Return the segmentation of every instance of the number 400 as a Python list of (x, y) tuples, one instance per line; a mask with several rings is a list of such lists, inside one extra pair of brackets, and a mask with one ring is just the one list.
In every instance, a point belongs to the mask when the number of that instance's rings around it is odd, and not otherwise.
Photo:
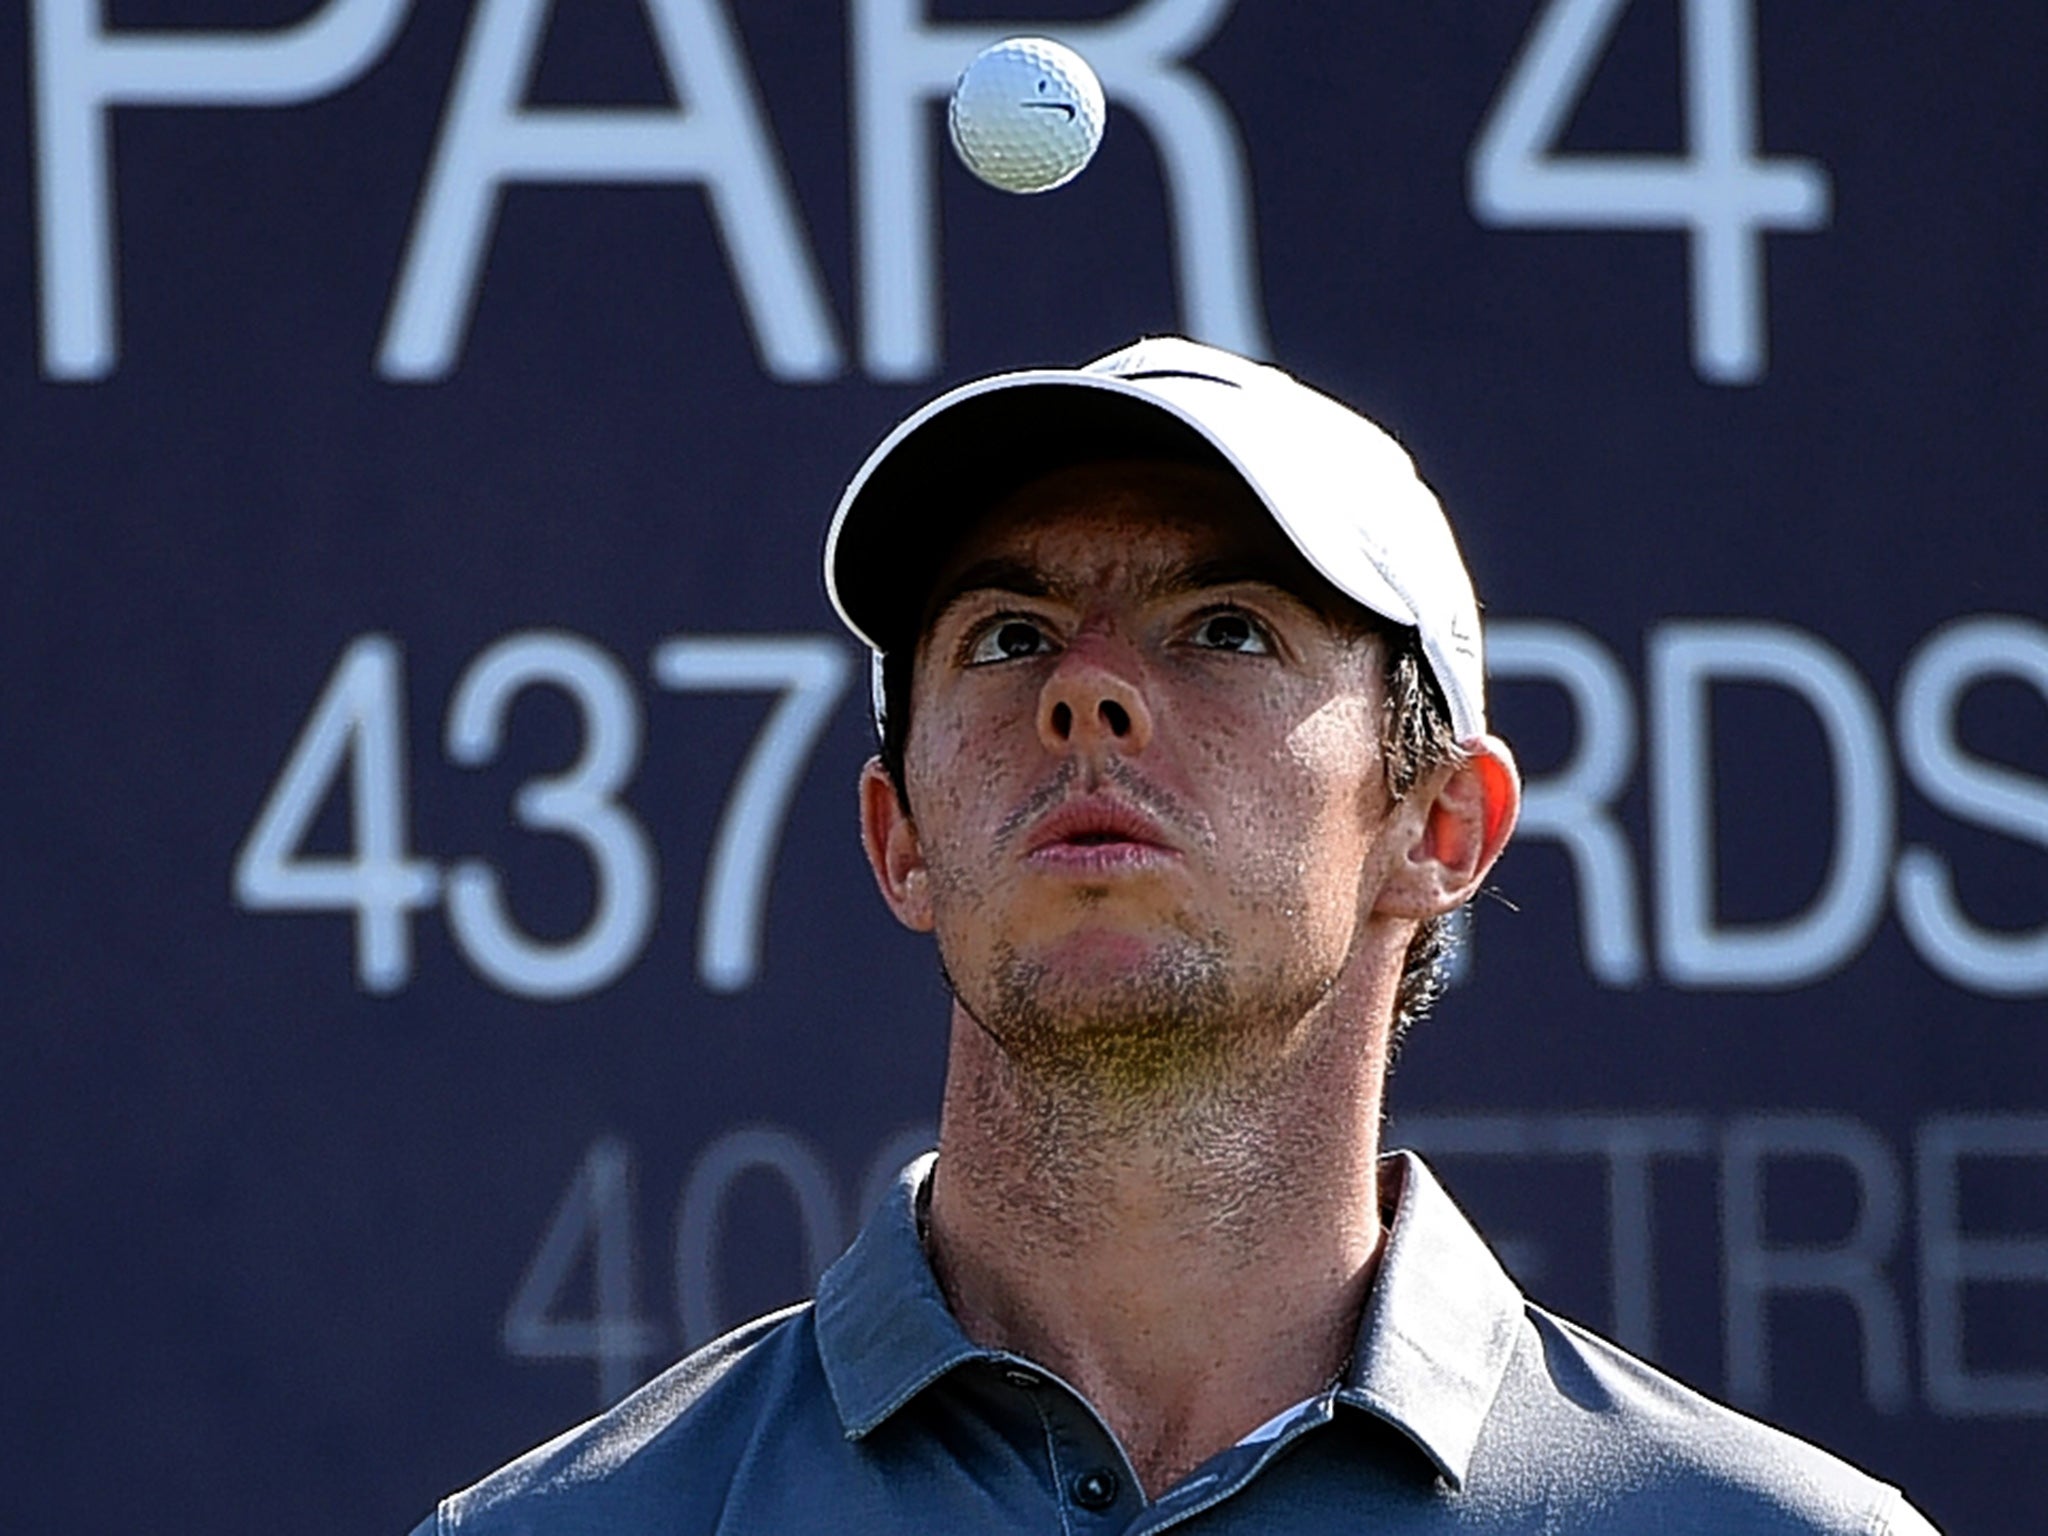
[[(639, 697), (616, 657), (587, 638), (558, 630), (510, 634), (479, 655), (458, 681), (449, 703), (443, 745), (450, 762), (478, 768), (495, 759), (511, 702), (527, 688), (552, 688), (567, 697), (579, 715), (583, 751), (565, 773), (528, 780), (513, 799), (513, 818), (525, 829), (566, 836), (580, 844), (592, 866), (597, 896), (583, 930), (557, 942), (522, 932), (507, 911), (500, 874), (481, 858), (458, 859), (444, 870), (410, 852), (401, 648), (387, 635), (361, 635), (346, 647), (236, 857), (232, 882), (238, 904), (250, 911), (340, 911), (355, 915), (357, 980), (370, 992), (396, 991), (412, 974), (410, 915), (445, 898), (449, 925), (465, 958), (488, 981), (516, 995), (567, 999), (614, 982), (638, 957), (652, 929), (658, 897), (654, 849), (645, 829), (619, 798), (639, 764), (642, 730)], [(651, 669), (659, 687), (676, 692), (772, 691), (778, 694), (728, 794), (707, 862), (698, 938), (698, 973), (707, 988), (730, 993), (750, 985), (759, 973), (762, 923), (776, 850), (797, 783), (851, 673), (847, 651), (827, 636), (676, 636), (656, 646)], [(339, 858), (305, 852), (307, 833), (345, 774), (353, 829), (353, 851)]]

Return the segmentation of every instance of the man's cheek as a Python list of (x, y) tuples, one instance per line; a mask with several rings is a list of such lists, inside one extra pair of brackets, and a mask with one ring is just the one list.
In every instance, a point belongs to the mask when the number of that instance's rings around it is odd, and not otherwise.
[(1329, 699), (1297, 722), (1285, 735), (1285, 756), (1297, 772), (1311, 781), (1338, 782), (1375, 776), (1372, 771), (1377, 759), (1377, 739), (1372, 701), (1354, 694), (1343, 694)]
[(931, 900), (935, 919), (941, 932), (956, 931), (958, 924), (977, 915), (986, 902), (986, 888), (972, 870), (954, 858), (950, 849), (942, 847), (928, 861)]

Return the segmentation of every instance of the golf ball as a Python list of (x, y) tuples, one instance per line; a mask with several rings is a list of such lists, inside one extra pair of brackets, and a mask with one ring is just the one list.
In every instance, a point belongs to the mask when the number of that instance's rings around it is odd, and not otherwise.
[(1038, 193), (1063, 185), (1087, 166), (1102, 138), (1106, 109), (1102, 86), (1090, 66), (1076, 52), (1047, 38), (1019, 37), (999, 41), (976, 56), (961, 75), (950, 100), (948, 117), (951, 142), (965, 166), (986, 184), (1013, 193)]

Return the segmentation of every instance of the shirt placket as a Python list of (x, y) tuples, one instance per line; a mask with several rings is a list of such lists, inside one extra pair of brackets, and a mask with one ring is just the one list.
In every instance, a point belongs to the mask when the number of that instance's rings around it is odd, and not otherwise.
[(1146, 1508), (1141, 1487), (1121, 1447), (1097, 1415), (1071, 1388), (1040, 1368), (1023, 1361), (1006, 1361), (1000, 1368), (1004, 1383), (1028, 1402), (1043, 1429), (1052, 1492), (1061, 1514), (1062, 1530), (1074, 1536), (1120, 1536)]

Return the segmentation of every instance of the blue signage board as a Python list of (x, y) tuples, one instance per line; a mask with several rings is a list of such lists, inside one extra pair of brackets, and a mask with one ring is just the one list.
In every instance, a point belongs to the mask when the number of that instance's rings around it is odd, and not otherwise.
[[(0, 132), (0, 404), (7, 829), (6, 1297), (11, 1525), (41, 1532), (404, 1531), (441, 1495), (619, 1396), (697, 1341), (807, 1291), (889, 1175), (933, 1137), (947, 1002), (932, 956), (878, 902), (855, 836), (855, 777), (870, 747), (865, 658), (834, 622), (817, 571), (825, 523), (844, 479), (897, 419), (950, 382), (1178, 331), (1276, 359), (1390, 426), (1450, 507), (1486, 605), (1495, 718), (1529, 775), (1524, 825), (1474, 914), (1457, 983), (1396, 1066), (1391, 1139), (1423, 1150), (1532, 1292), (1701, 1386), (1899, 1482), (1946, 1530), (2027, 1532), (2048, 1432), (2048, 326), (2047, 11), (1751, 0), (1041, 1), (1024, 16), (975, 0), (32, 0), (0, 26), (14, 104)], [(1062, 38), (1102, 74), (1110, 120), (1097, 160), (1059, 191), (1012, 197), (975, 183), (945, 149), (944, 97), (978, 48), (1014, 31)]]

